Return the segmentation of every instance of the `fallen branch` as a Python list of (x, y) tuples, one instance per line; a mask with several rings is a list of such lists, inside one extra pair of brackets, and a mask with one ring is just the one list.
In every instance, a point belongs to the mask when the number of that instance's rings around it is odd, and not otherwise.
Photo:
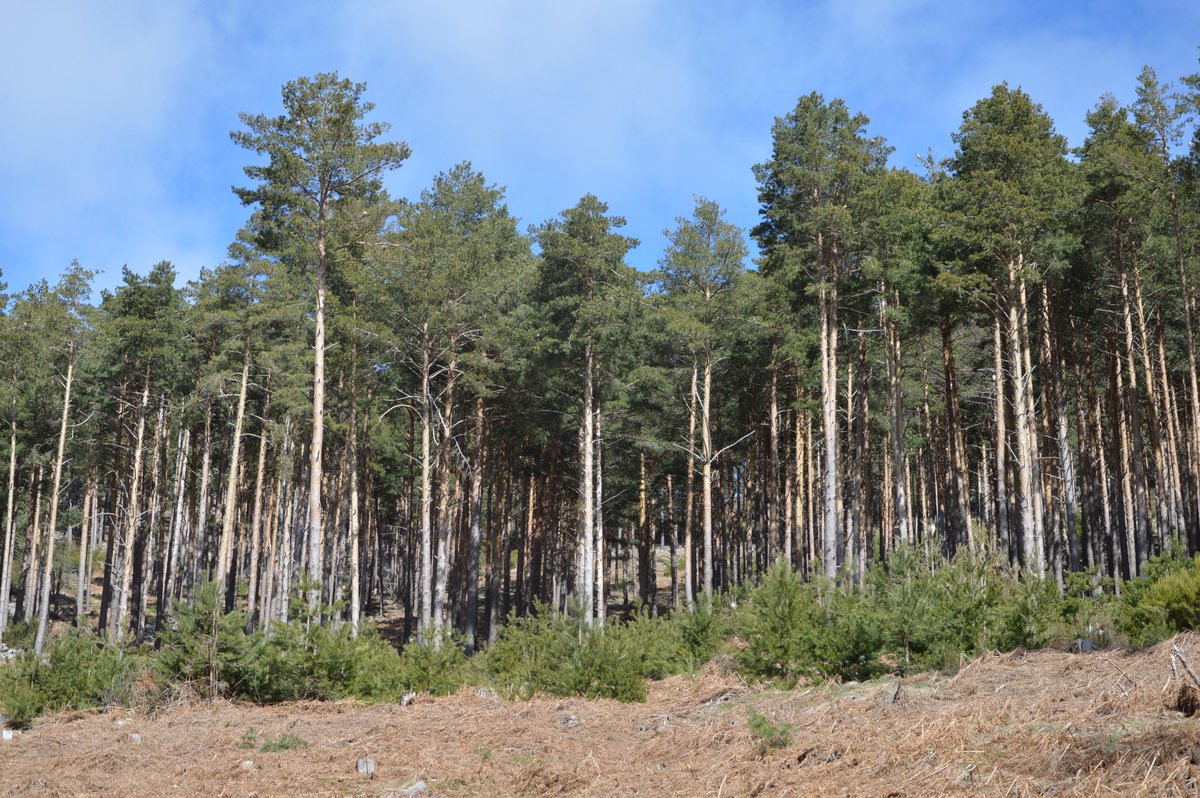
[(1196, 687), (1200, 689), (1200, 679), (1187, 661), (1178, 645), (1173, 645), (1172, 660), (1178, 658), (1185, 671), (1191, 678)]

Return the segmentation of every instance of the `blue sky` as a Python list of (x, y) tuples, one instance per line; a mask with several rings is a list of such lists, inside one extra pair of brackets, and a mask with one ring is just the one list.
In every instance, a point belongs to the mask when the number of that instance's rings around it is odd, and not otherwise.
[(376, 119), (392, 123), (391, 138), (409, 142), (413, 155), (388, 182), (393, 196), (415, 197), (438, 173), (465, 159), (507, 190), (510, 210), (526, 224), (540, 224), (591, 191), (630, 221), (626, 232), (642, 241), (629, 260), (643, 270), (655, 266), (675, 217), (690, 214), (697, 193), (722, 203), (732, 221), (748, 229), (758, 216), (751, 166), (769, 156), (771, 123), (810, 90), (843, 99), (895, 147), (894, 165), (915, 167), (917, 152), (949, 155), (962, 112), (1002, 80), (1021, 86), (1046, 108), (1073, 145), (1082, 142), (1084, 115), (1106, 91), (1128, 101), (1142, 65), (1151, 64), (1165, 80), (1200, 71), (1200, 3), (1187, 0), (1001, 3), (865, 0), (838, 2), (703, 2), (699, 0), (470, 0), (462, 2), (293, 2), (45, 0), (7, 5), (0, 64), (0, 267), (12, 290), (44, 277), (53, 281), (72, 258), (102, 273), (98, 286), (114, 285), (124, 264), (142, 273), (158, 260), (172, 260), (185, 280), (219, 261), (247, 213), (230, 191), (251, 157), (228, 139), (241, 111), (278, 114), (280, 85), (298, 76), (328, 70), (367, 84)]

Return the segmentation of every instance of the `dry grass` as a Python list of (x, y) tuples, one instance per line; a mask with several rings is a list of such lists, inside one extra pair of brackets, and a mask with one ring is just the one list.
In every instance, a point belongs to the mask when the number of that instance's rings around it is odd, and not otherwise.
[[(653, 684), (647, 704), (555, 699), (510, 703), (474, 688), (444, 699), (422, 698), (408, 706), (319, 703), (266, 707), (185, 701), (152, 713), (66, 714), (44, 720), (12, 741), (0, 742), (0, 794), (95, 796), (400, 796), (418, 778), (429, 786), (424, 796), (749, 796), (1135, 795), (1192, 796), (1200, 789), (1200, 719), (1184, 714), (1195, 705), (1194, 684), (1172, 656), (1173, 644), (1193, 666), (1200, 665), (1200, 636), (1185, 635), (1146, 651), (1075, 655), (1052, 651), (992, 655), (966, 663), (954, 677), (927, 675), (904, 678), (897, 695), (894, 680), (780, 692), (754, 687), (713, 668), (693, 678), (677, 677)], [(746, 720), (752, 710), (794, 728), (790, 746), (769, 750), (752, 737)], [(309, 747), (273, 753), (239, 747), (250, 728), (263, 740), (295, 734)], [(361, 756), (376, 760), (376, 778), (359, 776), (354, 765)]]

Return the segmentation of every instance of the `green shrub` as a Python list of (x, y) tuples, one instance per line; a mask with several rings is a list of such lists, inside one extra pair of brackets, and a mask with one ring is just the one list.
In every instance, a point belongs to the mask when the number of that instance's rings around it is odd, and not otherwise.
[(794, 727), (788, 724), (780, 723), (774, 723), (760, 713), (752, 710), (749, 714), (748, 719), (749, 730), (752, 737), (759, 742), (759, 754), (765, 754), (768, 749), (780, 749), (785, 748), (791, 744), (794, 731)]
[(1004, 581), (1001, 590), (996, 591), (996, 603), (991, 607), (986, 623), (988, 647), (1004, 651), (1039, 648), (1047, 642), (1051, 625), (1061, 613), (1060, 601), (1055, 583), (1049, 579), (1032, 579), (1019, 582)]
[(259, 636), (251, 649), (251, 660), (243, 671), (237, 696), (262, 703), (304, 700), (337, 700), (345, 698), (359, 698), (365, 700), (389, 700), (398, 698), (402, 690), (398, 673), (398, 658), (394, 649), (374, 633), (367, 631), (355, 638), (349, 625), (342, 625), (337, 628), (298, 620), (285, 624), (276, 622), (267, 634)]
[(69, 708), (86, 709), (115, 705), (128, 705), (134, 697), (134, 684), (142, 672), (147, 660), (142, 653), (117, 646), (105, 646), (92, 634), (72, 630), (65, 637), (47, 640), (44, 657), (39, 658), (30, 651), (0, 668), (0, 706), (12, 726), (25, 727), (41, 713)]
[(17, 728), (27, 728), (35, 717), (41, 714), (45, 707), (45, 700), (35, 686), (36, 671), (40, 663), (34, 656), (26, 654), (0, 667), (0, 710), (8, 719), (8, 725)]
[(165, 683), (186, 683), (193, 686), (202, 696), (242, 696), (252, 691), (259, 676), (257, 646), (260, 642), (259, 636), (246, 634), (247, 617), (243, 611), (224, 612), (216, 583), (207, 581), (198, 587), (192, 604), (178, 602), (172, 606), (168, 629), (160, 636), (161, 646), (155, 658), (155, 666), (161, 681)]
[(512, 697), (527, 698), (538, 692), (561, 696), (575, 695), (593, 698), (609, 698), (626, 701), (645, 700), (647, 671), (660, 667), (663, 661), (659, 647), (639, 636), (652, 628), (655, 635), (663, 628), (660, 622), (647, 619), (635, 622), (633, 626), (614, 624), (602, 629), (586, 626), (576, 618), (548, 613), (539, 607), (539, 615), (523, 618), (512, 618), (495, 644), (475, 658), (474, 671), (502, 694)]
[(105, 645), (92, 633), (70, 630), (65, 636), (46, 642), (44, 666), (38, 672), (38, 689), (45, 698), (48, 709), (55, 710), (65, 708), (92, 708), (108, 706), (129, 705), (135, 698), (135, 684), (149, 662), (144, 652), (117, 645)]
[(759, 586), (735, 618), (735, 628), (745, 644), (735, 656), (740, 671), (747, 676), (792, 685), (801, 677), (866, 679), (878, 671), (879, 625), (870, 605), (861, 594), (841, 589), (824, 580), (805, 584), (789, 563), (779, 561), (768, 570)]
[(716, 655), (728, 632), (728, 619), (726, 615), (715, 608), (711, 597), (700, 597), (695, 603), (691, 610), (679, 610), (672, 614), (671, 623), (675, 628), (678, 638), (679, 654), (681, 658), (679, 671), (693, 672), (699, 669)]
[(527, 699), (537, 692), (551, 692), (549, 686), (556, 680), (555, 672), (569, 659), (572, 647), (577, 645), (578, 629), (564, 617), (546, 612), (544, 607), (539, 607), (536, 614), (522, 618), (511, 615), (496, 643), (474, 658), (472, 664), (475, 671), (501, 694), (509, 697)]
[(1178, 554), (1169, 554), (1149, 560), (1141, 578), (1126, 583), (1115, 614), (1118, 629), (1136, 645), (1147, 645), (1166, 638), (1179, 631), (1200, 628), (1200, 555), (1190, 560)]
[[(439, 639), (431, 638), (424, 643), (410, 642), (396, 658), (393, 673), (394, 682), (400, 693), (411, 691), (436, 695), (448, 695), (462, 687), (468, 680), (467, 662), (460, 639), (446, 633)], [(394, 649), (379, 641), (383, 645), (394, 653)]]
[(278, 739), (265, 741), (259, 748), (260, 752), (267, 753), (272, 753), (290, 750), (307, 748), (309, 744), (307, 741), (294, 734), (283, 734)]
[(1008, 650), (1019, 647), (1032, 647), (1043, 644), (1060, 612), (1054, 584), (1045, 580), (1014, 583), (997, 560), (962, 553), (950, 563), (940, 557), (929, 563), (919, 551), (905, 547), (893, 553), (887, 568), (876, 565), (869, 570), (865, 589), (881, 631), (882, 658), (899, 672), (954, 668), (964, 654), (971, 657), (990, 649)]

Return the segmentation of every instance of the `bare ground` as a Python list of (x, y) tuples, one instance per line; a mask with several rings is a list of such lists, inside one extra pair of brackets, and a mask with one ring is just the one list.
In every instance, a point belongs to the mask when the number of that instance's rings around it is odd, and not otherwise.
[[(784, 692), (749, 686), (715, 668), (695, 677), (675, 677), (653, 685), (647, 704), (548, 698), (512, 703), (472, 688), (446, 698), (419, 698), (409, 706), (318, 703), (260, 707), (239, 704), (187, 702), (140, 713), (60, 714), (0, 744), (0, 794), (45, 796), (545, 796), (853, 796), (1196, 795), (1200, 787), (1200, 718), (1187, 716), (1198, 696), (1171, 646), (1178, 645), (1188, 662), (1200, 666), (1200, 636), (1186, 635), (1146, 651), (1075, 654), (1047, 651), (988, 656), (966, 663), (955, 676), (928, 675)], [(793, 728), (790, 745), (772, 750), (751, 734), (748, 719), (752, 711)], [(307, 742), (307, 747), (275, 752), (243, 747), (251, 735), (261, 744), (289, 735)], [(356, 773), (357, 758), (374, 759), (374, 779)]]

